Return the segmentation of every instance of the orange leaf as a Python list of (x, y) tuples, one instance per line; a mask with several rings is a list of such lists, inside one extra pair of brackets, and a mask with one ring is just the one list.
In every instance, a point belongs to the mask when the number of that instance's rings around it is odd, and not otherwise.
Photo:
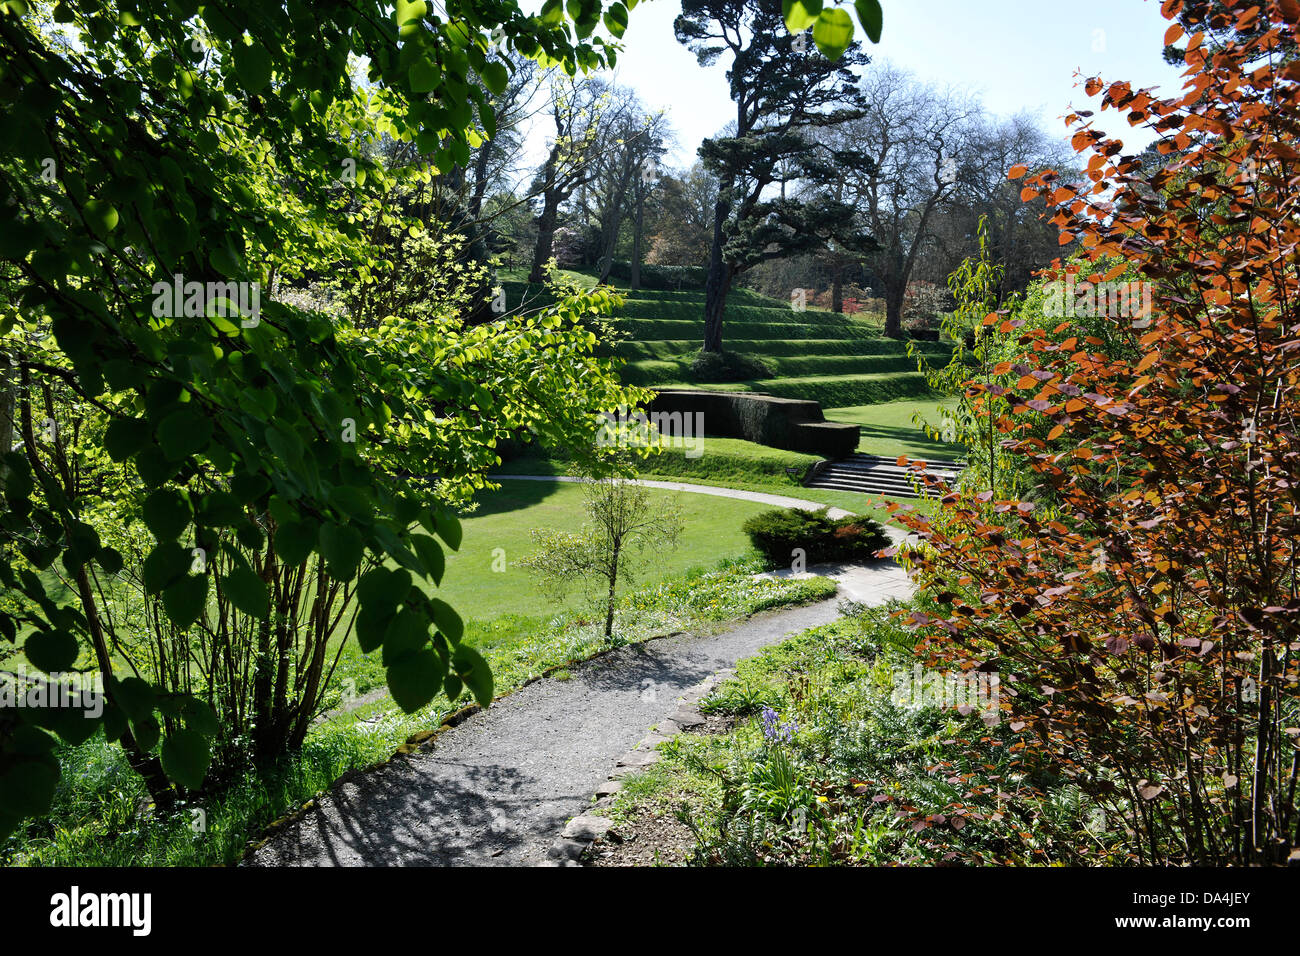
[(1012, 166), (1008, 171), (1007, 175), (1009, 179), (1018, 179), (1022, 177), (1027, 173), (1028, 169), (1027, 164), (1019, 163)]
[(1061, 436), (1064, 432), (1064, 427), (1058, 424), (1050, 430), (1047, 436), (1047, 440), (1051, 441)]
[(1173, 44), (1184, 35), (1184, 29), (1180, 24), (1175, 23), (1167, 29), (1164, 38), (1164, 45), (1169, 46)]

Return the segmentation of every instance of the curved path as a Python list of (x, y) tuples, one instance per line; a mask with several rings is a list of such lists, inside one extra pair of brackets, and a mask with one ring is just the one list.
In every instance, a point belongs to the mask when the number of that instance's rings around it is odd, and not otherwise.
[[(547, 851), (566, 821), (588, 808), (592, 793), (605, 780), (617, 759), (640, 741), (679, 695), (713, 673), (795, 633), (838, 618), (836, 598), (805, 606), (763, 613), (722, 632), (703, 636), (684, 634), (623, 647), (572, 669), (568, 680), (540, 680), (496, 701), (492, 707), (439, 734), (430, 748), (342, 782), (250, 856), (247, 865), (528, 865), (545, 863)], [(822, 572), (837, 580), (841, 596), (872, 605), (909, 594), (910, 585), (903, 570), (883, 560), (870, 567), (825, 567)], [(815, 506), (801, 499), (666, 482), (645, 482), (650, 485), (747, 498), (783, 506)]]

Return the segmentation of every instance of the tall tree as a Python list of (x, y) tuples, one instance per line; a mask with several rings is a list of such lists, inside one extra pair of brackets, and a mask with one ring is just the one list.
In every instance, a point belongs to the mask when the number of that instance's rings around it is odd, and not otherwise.
[(971, 103), (918, 83), (910, 75), (889, 65), (862, 79), (860, 90), (865, 107), (861, 115), (826, 133), (839, 149), (857, 148), (867, 161), (853, 168), (849, 192), (852, 200), (878, 246), (866, 259), (882, 291), (886, 307), (886, 335), (901, 337), (903, 300), (919, 256), (933, 236), (938, 214), (958, 196), (959, 183), (970, 175), (971, 159), (968, 151), (977, 111)]
[(666, 114), (647, 110), (632, 90), (611, 86), (605, 92), (606, 103), (600, 124), (601, 130), (591, 154), (592, 175), (578, 194), (579, 215), (593, 230), (593, 257), (599, 269), (599, 281), (606, 282), (611, 272), (623, 227), (629, 216), (634, 215), (639, 196), (644, 200), (644, 186), (657, 177), (658, 156), (662, 155), (667, 129)]
[(869, 59), (846, 41), (834, 61), (785, 29), (781, 0), (683, 0), (682, 12), (673, 25), (677, 39), (694, 53), (701, 66), (711, 65), (726, 54), (730, 61), (727, 77), (737, 116), (726, 132), (702, 143), (699, 153), (704, 166), (718, 180), (706, 287), (704, 351), (722, 351), (725, 300), (737, 276), (763, 261), (816, 247), (821, 224), (812, 217), (830, 213), (825, 203), (815, 210), (798, 200), (773, 196), (782, 186), (803, 176), (811, 131), (834, 126), (860, 113), (854, 68), (864, 66)]
[[(513, 50), (585, 70), (610, 65), (596, 0), (535, 18), (512, 1), (446, 4), (437, 16), (423, 0), (305, 5), (232, 0), (203, 5), (151, 2), (56, 4), (9, 3), (0, 9), (0, 275), (17, 286), (0, 306), (2, 348), (17, 362), (21, 451), (6, 451), (0, 534), (0, 642), (21, 645), (30, 667), (54, 678), (87, 659), (103, 678), (105, 701), (99, 714), (6, 707), (0, 715), (0, 837), (49, 805), (59, 781), (56, 738), (76, 744), (102, 728), (160, 799), (171, 782), (198, 789), (206, 776), (215, 728), (210, 700), (123, 670), (116, 658), (106, 579), (125, 569), (124, 551), (107, 543), (69, 448), (74, 444), (118, 468), (130, 481), (113, 494), (141, 514), (152, 536), (140, 571), (144, 588), (171, 626), (190, 630), (202, 617), (215, 590), (261, 631), (273, 633), (286, 609), (269, 605), (267, 568), (312, 564), (358, 592), (357, 640), (382, 652), (390, 691), (407, 712), (468, 687), (486, 705), (493, 695), (490, 669), (462, 639), (460, 616), (425, 588), (442, 580), (444, 547), (459, 547), (460, 525), (442, 492), (497, 462), (493, 431), (507, 421), (584, 446), (593, 410), (617, 405), (617, 388), (572, 322), (564, 332), (523, 323), (508, 329), (403, 320), (382, 337), (362, 334), (344, 320), (276, 298), (279, 277), (347, 268), (361, 275), (387, 266), (366, 232), (397, 181), (391, 171), (356, 152), (383, 131), (414, 142), (441, 175), (468, 161), (477, 112), (487, 136), (494, 116), (481, 85), (500, 93), (509, 69), (487, 59), (488, 35), (499, 25)], [(235, 568), (219, 588), (192, 551), (217, 552)], [(621, 35), (627, 9), (618, 2), (604, 7), (611, 34)], [(369, 63), (364, 89), (350, 66), (355, 53)], [(67, 429), (69, 409), (94, 428)], [(438, 474), (437, 489), (409, 476)], [(487, 406), (520, 400), (515, 413)]]
[(546, 157), (536, 176), (531, 192), (536, 196), (540, 206), (536, 219), (537, 234), (529, 282), (538, 283), (544, 281), (546, 265), (551, 258), (562, 205), (595, 175), (596, 167), (592, 161), (601, 133), (600, 127), (605, 108), (605, 92), (603, 84), (583, 81), (556, 81), (552, 86), (549, 112), (554, 131)]

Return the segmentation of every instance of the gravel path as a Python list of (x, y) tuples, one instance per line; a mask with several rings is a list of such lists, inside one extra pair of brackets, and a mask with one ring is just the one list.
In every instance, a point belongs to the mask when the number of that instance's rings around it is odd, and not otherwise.
[[(799, 631), (832, 621), (838, 616), (836, 598), (815, 604), (758, 615), (725, 632), (707, 636), (682, 635), (629, 646), (572, 669), (568, 680), (550, 678), (530, 684), (437, 737), (432, 750), (393, 762), (340, 785), (251, 856), (250, 865), (531, 865), (543, 862), (550, 845), (567, 820), (588, 807), (591, 794), (608, 775), (618, 757), (633, 747), (672, 707), (675, 697), (707, 676)], [(842, 580), (841, 595), (872, 604), (905, 594), (909, 587), (904, 572), (890, 562), (870, 568), (828, 569), (829, 575)]]

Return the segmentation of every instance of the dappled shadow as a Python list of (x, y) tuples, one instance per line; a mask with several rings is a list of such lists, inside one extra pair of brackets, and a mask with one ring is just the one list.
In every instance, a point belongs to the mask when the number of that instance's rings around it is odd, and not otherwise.
[(601, 692), (623, 691), (640, 693), (648, 687), (655, 688), (657, 694), (667, 695), (666, 704), (671, 702), (671, 698), (701, 681), (714, 670), (707, 662), (661, 654), (655, 643), (634, 645), (622, 648), (614, 653), (589, 662), (577, 672), (577, 677), (585, 684)]
[(500, 491), (482, 491), (475, 497), (480, 507), (469, 516), (475, 518), (498, 514), (503, 514), (533, 506), (556, 494), (566, 483), (553, 481), (512, 480), (509, 476), (502, 475), (493, 479), (502, 485)]
[(756, 615), (732, 628), (705, 636), (682, 635), (620, 648), (573, 668), (567, 680), (547, 679), (529, 685), (437, 737), (432, 749), (353, 776), (283, 829), (247, 862), (251, 865), (368, 865), (372, 866), (515, 865), (540, 861), (567, 819), (587, 808), (591, 792), (609, 774), (618, 758), (675, 709), (677, 696), (713, 673), (791, 634), (836, 618), (835, 600)]
[[(887, 441), (894, 445), (927, 455), (937, 459), (951, 460), (959, 455), (962, 451), (961, 447), (947, 445), (928, 439), (923, 431), (914, 426), (905, 427), (867, 424), (859, 423), (860, 431), (860, 439), (875, 439)], [(908, 457), (916, 457), (910, 452)]]
[[(398, 762), (359, 777), (334, 792), (327, 810), (315, 807), (254, 858), (257, 865), (280, 865), (310, 860), (313, 865), (436, 866), (491, 862), (494, 857), (521, 847), (539, 824), (543, 830), (561, 828), (576, 802), (589, 795), (583, 792), (540, 795), (534, 777), (519, 768), (483, 762), (472, 764), (445, 759), (433, 765), (426, 759)], [(526, 828), (515, 822), (526, 815)]]

